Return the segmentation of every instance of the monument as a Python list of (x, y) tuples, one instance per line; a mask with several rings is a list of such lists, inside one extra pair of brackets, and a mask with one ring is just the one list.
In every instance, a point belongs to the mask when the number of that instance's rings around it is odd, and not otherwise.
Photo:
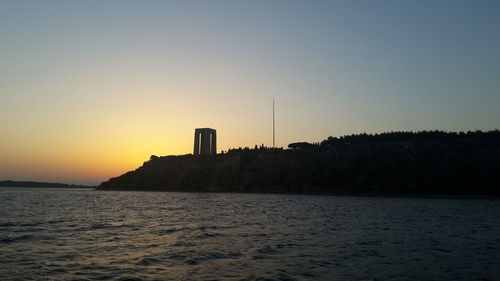
[(209, 128), (195, 128), (194, 145), (194, 155), (214, 155), (217, 153), (216, 146), (216, 130)]

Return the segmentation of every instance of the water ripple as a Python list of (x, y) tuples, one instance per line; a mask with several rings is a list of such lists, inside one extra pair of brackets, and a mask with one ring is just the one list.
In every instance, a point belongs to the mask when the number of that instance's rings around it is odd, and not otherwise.
[(134, 192), (106, 192), (81, 190), (19, 189), (0, 188), (0, 198), (8, 198), (0, 206), (0, 280), (495, 280), (500, 274), (500, 205), (497, 200), (427, 199), (301, 196), (297, 195), (162, 193)]

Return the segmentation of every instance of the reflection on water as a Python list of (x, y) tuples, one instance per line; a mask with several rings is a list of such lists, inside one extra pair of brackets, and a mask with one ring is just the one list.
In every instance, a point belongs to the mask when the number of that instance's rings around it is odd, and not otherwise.
[(207, 194), (185, 193), (111, 192), (83, 190), (0, 188), (0, 280), (273, 280), (496, 280), (500, 273), (500, 200), (378, 198), (255, 194)]

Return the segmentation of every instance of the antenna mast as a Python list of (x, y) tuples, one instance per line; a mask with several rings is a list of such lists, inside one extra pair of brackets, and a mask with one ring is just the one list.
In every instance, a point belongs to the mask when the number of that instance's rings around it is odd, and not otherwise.
[(274, 98), (273, 101), (273, 148), (275, 148), (275, 111), (274, 106), (275, 108)]

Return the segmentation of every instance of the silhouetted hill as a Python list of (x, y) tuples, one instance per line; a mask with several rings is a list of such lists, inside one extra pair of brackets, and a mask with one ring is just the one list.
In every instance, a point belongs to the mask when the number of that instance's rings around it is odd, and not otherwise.
[(254, 192), (300, 192), (348, 194), (451, 195), (500, 195), (500, 131), (486, 132), (450, 133), (437, 131), (429, 132), (395, 132), (373, 135), (362, 134), (336, 138), (330, 137), (320, 143), (309, 144), (304, 142), (291, 144), (288, 150), (262, 147), (231, 149), (227, 153), (214, 156), (195, 156), (191, 155), (158, 157), (153, 156), (139, 168), (101, 184), (98, 189), (185, 191)]
[(0, 181), (0, 187), (43, 187), (64, 188), (76, 188), (85, 187), (89, 187), (91, 186), (86, 186), (78, 185), (57, 183), (41, 182), (26, 181), (22, 181), (2, 180), (4, 181)]

